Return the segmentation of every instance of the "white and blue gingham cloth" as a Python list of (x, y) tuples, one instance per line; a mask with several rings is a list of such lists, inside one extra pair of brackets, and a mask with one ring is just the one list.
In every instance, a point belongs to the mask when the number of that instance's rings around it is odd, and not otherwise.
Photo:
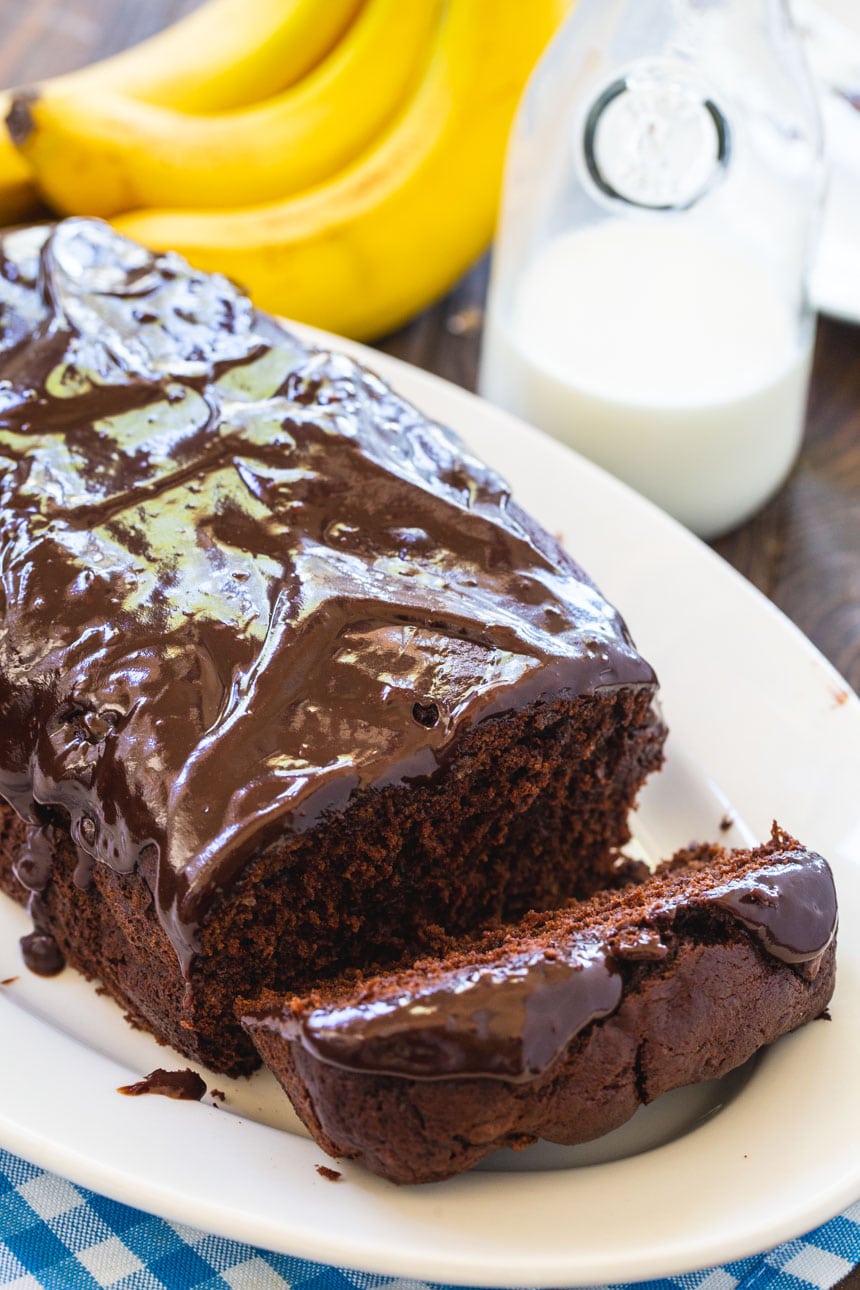
[[(426, 1283), (342, 1270), (258, 1249), (157, 1218), (72, 1184), (0, 1149), (0, 1286), (22, 1290), (299, 1290), (428, 1290)], [(841, 1216), (767, 1254), (664, 1280), (637, 1283), (637, 1290), (827, 1290), (860, 1264), (860, 1201)]]

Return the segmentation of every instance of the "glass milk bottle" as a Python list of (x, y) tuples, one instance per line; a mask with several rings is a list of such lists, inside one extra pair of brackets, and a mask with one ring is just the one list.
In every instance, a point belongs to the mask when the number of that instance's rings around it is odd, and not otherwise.
[(805, 289), (823, 184), (820, 131), (813, 93), (784, 0), (579, 0), (531, 80), (511, 138), (501, 224), (491, 282), (481, 367), (482, 394), (571, 445), (637, 488), (702, 536), (713, 537), (748, 518), (783, 482), (797, 453), (803, 428), (814, 325)]

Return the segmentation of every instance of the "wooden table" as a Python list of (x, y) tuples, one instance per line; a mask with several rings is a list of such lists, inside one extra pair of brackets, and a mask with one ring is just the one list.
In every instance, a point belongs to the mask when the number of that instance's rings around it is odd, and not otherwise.
[[(807, 430), (802, 453), (792, 475), (778, 496), (749, 523), (715, 543), (715, 548), (787, 614), (860, 693), (860, 329), (822, 318), (819, 324)], [(0, 84), (18, 84), (78, 66), (138, 41), (196, 6), (193, 0), (0, 0)], [(474, 390), (488, 269), (486, 261), (475, 268), (443, 301), (379, 345), (383, 350)], [(842, 1290), (860, 1290), (860, 1268), (841, 1283)]]

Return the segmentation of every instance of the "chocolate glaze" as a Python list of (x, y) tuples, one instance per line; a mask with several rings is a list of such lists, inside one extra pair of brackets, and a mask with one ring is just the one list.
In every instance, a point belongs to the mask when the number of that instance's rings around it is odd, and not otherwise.
[(544, 1073), (582, 1029), (616, 1010), (625, 989), (624, 963), (634, 970), (658, 971), (670, 952), (666, 942), (684, 916), (714, 905), (756, 935), (765, 951), (783, 962), (798, 966), (819, 961), (835, 936), (837, 916), (833, 878), (827, 863), (817, 854), (797, 850), (708, 891), (684, 890), (631, 916), (630, 924), (607, 932), (603, 941), (594, 930), (572, 930), (564, 947), (535, 948), (528, 954), (497, 953), (493, 960), (458, 969), (440, 969), (426, 987), (399, 990), (394, 985), (349, 1006), (325, 1005), (314, 1009), (266, 1003), (243, 1018), (249, 1029), (269, 1029), (299, 1044), (321, 1062), (355, 1071), (423, 1080), (480, 1077), (525, 1083)]
[(826, 861), (819, 855), (804, 851), (785, 852), (788, 862), (759, 870), (742, 881), (716, 890), (708, 896), (709, 901), (729, 913), (757, 936), (769, 954), (788, 964), (808, 963), (819, 958), (830, 945), (837, 929), (837, 898), (831, 871)]
[(139, 1096), (149, 1094), (157, 1094), (180, 1100), (190, 1100), (199, 1101), (206, 1093), (207, 1087), (200, 1075), (188, 1068), (181, 1070), (170, 1071), (158, 1068), (139, 1081), (125, 1086), (120, 1086), (116, 1091), (129, 1096)]
[(31, 827), (13, 865), (13, 871), (18, 882), (29, 892), (27, 908), (33, 923), (33, 931), (22, 937), (20, 942), (22, 957), (29, 970), (41, 976), (56, 976), (65, 966), (65, 959), (50, 929), (48, 916), (44, 906), (44, 893), (50, 881), (54, 847), (54, 830), (49, 827), (39, 828)]
[(298, 1039), (320, 1061), (354, 1070), (424, 1079), (481, 1076), (522, 1083), (538, 1076), (588, 1023), (613, 1012), (622, 998), (622, 979), (603, 946), (585, 942), (574, 946), (568, 956), (551, 958), (542, 953), (507, 960), (502, 966), (484, 965), (452, 974), (435, 987), (349, 1007), (315, 1011), (298, 1019), (288, 1015), (276, 1025), (284, 1034)]
[(639, 927), (624, 928), (610, 939), (611, 954), (618, 960), (628, 962), (639, 962), (660, 961), (668, 956), (669, 951), (658, 930)]
[(0, 794), (37, 827), (42, 806), (67, 815), (80, 858), (79, 883), (96, 860), (128, 873), (149, 849), (157, 909), (186, 971), (195, 950), (198, 922), (252, 854), (285, 830), (306, 830), (358, 790), (432, 775), (444, 761), (459, 729), (536, 700), (655, 684), (617, 615), (567, 555), (514, 504), (504, 481), (470, 455), (450, 432), (428, 422), (375, 377), (345, 357), (307, 349), (222, 278), (192, 271), (176, 255), (153, 256), (96, 221), (72, 220), (8, 233), (0, 241), (0, 613)]

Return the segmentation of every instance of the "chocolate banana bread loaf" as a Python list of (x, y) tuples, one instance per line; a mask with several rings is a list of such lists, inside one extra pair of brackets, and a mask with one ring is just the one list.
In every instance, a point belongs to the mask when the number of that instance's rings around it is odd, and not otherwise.
[(0, 886), (32, 909), (34, 932), (23, 944), (30, 966), (49, 974), (67, 961), (101, 981), (138, 1023), (218, 1072), (251, 1070), (257, 1053), (235, 1017), (235, 1000), (269, 990), (295, 993), (356, 966), (395, 962), (453, 936), (611, 885), (637, 789), (660, 761), (664, 731), (653, 705), (656, 682), (619, 617), (565, 551), (515, 504), (504, 481), (370, 373), (343, 356), (308, 349), (222, 278), (195, 272), (174, 255), (153, 256), (94, 220), (8, 232), (0, 241), (0, 795)]
[(837, 899), (827, 862), (777, 831), (769, 844), (751, 852), (704, 847), (683, 853), (640, 886), (632, 885), (554, 913), (527, 915), (518, 925), (452, 943), (440, 956), (370, 980), (342, 977), (301, 998), (267, 997), (239, 1007), (244, 1025), (318, 1143), (332, 1155), (356, 1159), (378, 1174), (401, 1183), (429, 1182), (457, 1174), (499, 1147), (528, 1145), (539, 1137), (567, 1145), (592, 1139), (624, 1123), (639, 1106), (680, 1085), (722, 1076), (774, 1039), (821, 1014), (833, 991)]

